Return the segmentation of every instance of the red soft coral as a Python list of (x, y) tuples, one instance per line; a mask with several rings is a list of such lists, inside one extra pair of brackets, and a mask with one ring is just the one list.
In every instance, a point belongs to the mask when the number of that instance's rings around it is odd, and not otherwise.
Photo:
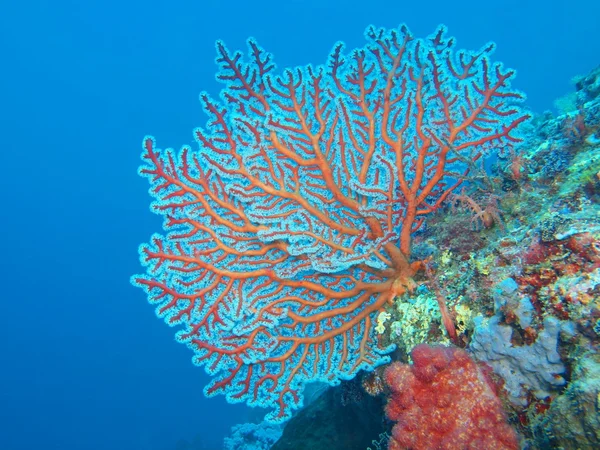
[(413, 365), (394, 363), (385, 371), (385, 380), (393, 392), (386, 408), (387, 417), (391, 420), (396, 421), (389, 444), (389, 449), (411, 449), (415, 450), (438, 449), (519, 449), (516, 433), (508, 424), (499, 399), (492, 384), (485, 374), (463, 349), (422, 344), (415, 347), (412, 352)]

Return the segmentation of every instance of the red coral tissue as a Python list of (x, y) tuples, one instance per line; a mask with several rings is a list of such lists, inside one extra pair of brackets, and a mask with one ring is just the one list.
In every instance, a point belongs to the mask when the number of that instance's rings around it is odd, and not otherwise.
[(494, 386), (481, 369), (463, 349), (422, 344), (415, 347), (412, 352), (413, 365), (394, 363), (385, 372), (385, 381), (393, 392), (386, 408), (386, 416), (395, 423), (389, 443), (389, 450), (406, 449), (420, 450), (433, 449), (478, 449), (518, 449), (519, 445), (516, 433), (508, 424)]

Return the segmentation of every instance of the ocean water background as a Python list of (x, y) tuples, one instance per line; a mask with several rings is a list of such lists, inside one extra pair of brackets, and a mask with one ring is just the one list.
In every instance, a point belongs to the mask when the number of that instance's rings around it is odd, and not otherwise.
[(201, 89), (217, 96), (220, 87), (214, 78), (214, 40), (223, 39), (231, 49), (244, 49), (247, 36), (255, 36), (263, 47), (274, 54), (278, 67), (323, 63), (336, 40), (344, 40), (350, 48), (363, 45), (362, 31), (370, 24), (393, 28), (404, 21), (416, 36), (429, 35), (440, 22), (446, 24), (461, 48), (478, 49), (492, 39), (499, 45), (494, 58), (519, 71), (516, 86), (528, 94), (530, 107), (537, 113), (551, 108), (554, 99), (572, 90), (569, 81), (574, 75), (585, 73), (600, 63), (600, 4), (595, 0), (565, 1), (444, 1), (410, 2), (377, 0), (197, 1), (150, 2), (115, 0), (45, 1), (37, 0), (0, 4), (0, 193), (1, 197), (0, 318), (0, 448), (8, 450), (53, 449), (101, 450), (106, 449), (172, 450), (182, 438), (191, 441), (197, 434), (208, 449), (218, 449), (231, 425), (247, 420), (246, 407), (228, 405), (223, 398), (205, 399), (201, 390), (209, 378), (190, 362), (191, 353), (173, 340), (173, 331), (156, 318), (143, 293), (129, 284), (129, 276), (140, 271), (136, 247), (160, 228), (161, 220), (150, 213), (147, 182), (136, 175), (143, 135), (153, 133), (161, 147), (193, 143), (192, 128), (205, 123), (197, 98)]

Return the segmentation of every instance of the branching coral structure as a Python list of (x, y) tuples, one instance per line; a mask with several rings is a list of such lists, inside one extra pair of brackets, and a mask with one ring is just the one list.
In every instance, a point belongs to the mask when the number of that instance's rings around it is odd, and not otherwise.
[(280, 423), (302, 404), (302, 388), (307, 382), (322, 381), (334, 384), (387, 362), (390, 348), (379, 348), (374, 330), (377, 315), (388, 302), (415, 287), (414, 277), (424, 264), (411, 258), (411, 237), (459, 184), (469, 170), (464, 161), (477, 161), (490, 146), (511, 146), (519, 140), (519, 125), (529, 117), (518, 105), (524, 97), (509, 86), (515, 72), (490, 61), (493, 43), (476, 52), (458, 51), (443, 26), (426, 39), (415, 39), (405, 26), (392, 30), (367, 28), (367, 45), (346, 55), (342, 42), (335, 45), (325, 66), (298, 67), (278, 73), (270, 55), (251, 39), (247, 58), (217, 42), (218, 80), (224, 84), (219, 101), (202, 92), (200, 99), (209, 121), (206, 127), (194, 130), (198, 148), (158, 149), (153, 137), (144, 138), (142, 175), (150, 179), (154, 211), (164, 216), (166, 235), (156, 235), (139, 250), (147, 273), (133, 277), (133, 284), (142, 287), (167, 324), (182, 326), (176, 337), (195, 351), (194, 361), (214, 377), (205, 390), (206, 395), (225, 394), (229, 401), (273, 408), (267, 420)]

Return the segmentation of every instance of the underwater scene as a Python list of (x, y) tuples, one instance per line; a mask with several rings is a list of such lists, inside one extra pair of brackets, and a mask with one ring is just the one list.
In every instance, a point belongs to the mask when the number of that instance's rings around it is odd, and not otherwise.
[[(586, 63), (567, 70), (555, 47), (535, 57), (548, 73), (560, 65), (571, 78), (519, 81), (538, 48), (526, 41), (518, 3), (506, 2), (511, 13), (490, 7), (473, 40), (460, 20), (476, 22), (481, 14), (416, 19), (422, 6), (402, 14), (402, 5), (368, 15), (346, 11), (353, 29), (332, 19), (333, 5), (291, 0), (277, 15), (276, 31), (268, 31), (259, 8), (232, 12), (237, 2), (215, 2), (205, 10), (234, 20), (237, 34), (228, 41), (227, 20), (199, 32), (203, 5), (196, 4), (186, 17), (164, 5), (149, 15), (134, 8), (122, 16), (117, 5), (62, 5), (66, 23), (82, 19), (80, 31), (65, 38), (64, 61), (55, 65), (51, 49), (27, 56), (14, 24), (3, 28), (7, 51), (17, 67), (39, 58), (33, 78), (49, 79), (18, 101), (24, 105), (4, 121), (5, 134), (28, 131), (41, 142), (56, 140), (65, 145), (29, 162), (10, 137), (5, 162), (24, 178), (5, 177), (6, 253), (4, 311), (0, 449), (323, 450), (599, 449), (600, 443), (600, 60), (598, 8), (592, 3), (572, 15), (593, 17), (570, 29), (571, 59)], [(294, 41), (300, 58), (286, 52), (286, 10), (312, 8), (289, 20), (311, 34), (311, 18), (320, 13), (326, 36)], [(61, 17), (51, 16), (52, 6), (40, 1), (38, 22), (60, 35)], [(198, 55), (179, 53), (176, 43), (191, 39), (204, 50)], [(182, 24), (180, 37), (157, 30), (163, 14), (166, 22)], [(504, 31), (517, 58), (502, 50), (494, 30)], [(544, 14), (549, 25), (564, 11), (560, 1)], [(20, 98), (17, 69), (7, 104)], [(57, 110), (28, 107), (28, 96)], [(533, 19), (547, 3), (525, 10)], [(19, 118), (19, 110), (33, 116), (29, 122)], [(536, 29), (565, 33), (542, 24)]]
[(600, 445), (600, 308), (600, 68), (575, 80), (575, 93), (556, 101), (561, 114), (534, 116), (523, 104), (524, 95), (510, 86), (515, 72), (492, 60), (493, 44), (477, 51), (459, 50), (443, 25), (427, 38), (414, 37), (405, 24), (395, 29), (367, 28), (365, 47), (348, 51), (338, 43), (325, 65), (290, 68), (278, 74), (271, 54), (249, 39), (247, 56), (217, 42), (217, 80), (225, 84), (218, 100), (201, 93), (200, 102), (209, 119), (206, 127), (194, 129), (197, 145), (162, 151), (152, 136), (144, 137), (142, 175), (150, 180), (153, 211), (165, 217), (164, 231), (139, 249), (147, 273), (132, 278), (132, 283), (145, 290), (159, 317), (179, 328), (176, 339), (194, 351), (194, 362), (214, 378), (204, 389), (206, 396), (223, 395), (232, 403), (242, 402), (268, 410), (263, 422), (238, 425), (226, 441), (226, 448), (300, 449), (339, 448), (446, 449), (589, 448)]

